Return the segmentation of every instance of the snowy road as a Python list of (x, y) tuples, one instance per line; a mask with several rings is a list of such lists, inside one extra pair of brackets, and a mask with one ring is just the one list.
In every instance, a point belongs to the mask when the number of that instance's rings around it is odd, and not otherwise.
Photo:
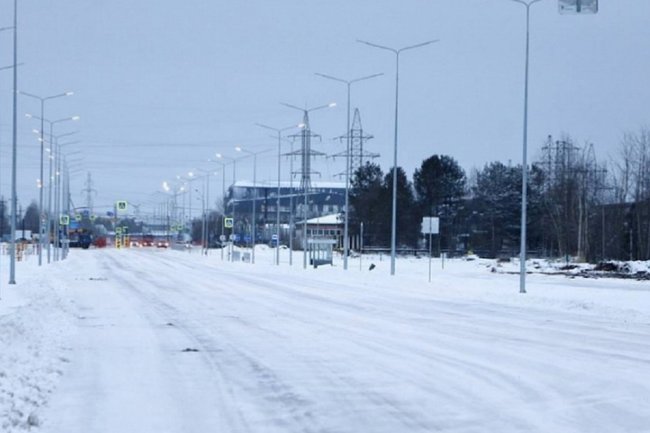
[[(497, 296), (493, 302), (471, 294), (474, 286), (515, 286), (516, 277), (449, 269), (431, 285), (409, 276), (392, 278), (378, 272), (349, 271), (346, 281), (340, 268), (294, 269), (261, 263), (228, 265), (217, 258), (159, 250), (104, 251), (77, 252), (58, 275), (56, 294), (72, 303), (77, 331), (72, 338), (70, 360), (47, 408), (41, 412), (43, 433), (256, 432), (650, 432), (650, 325), (641, 311), (632, 321), (619, 314), (604, 315), (564, 308), (550, 308), (542, 301)], [(531, 277), (531, 292), (553, 284), (548, 279)], [(465, 286), (471, 295), (457, 296), (452, 291)], [(625, 291), (607, 286), (600, 288), (626, 296)], [(563, 278), (553, 277), (556, 284), (575, 284)], [(647, 292), (641, 292), (643, 302), (648, 302)]]

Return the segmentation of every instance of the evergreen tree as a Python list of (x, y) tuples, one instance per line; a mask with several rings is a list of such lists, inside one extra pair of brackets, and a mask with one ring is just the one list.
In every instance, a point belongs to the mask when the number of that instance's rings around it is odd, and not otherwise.
[(441, 247), (448, 249), (454, 249), (458, 223), (456, 219), (459, 211), (462, 206), (462, 199), (465, 194), (466, 175), (464, 171), (452, 157), (445, 155), (433, 155), (422, 162), (421, 167), (415, 171), (413, 178), (415, 191), (417, 195), (417, 201), (423, 216), (438, 216), (440, 220), (440, 231)]
[(492, 257), (496, 256), (499, 252), (505, 249), (511, 253), (516, 247), (520, 234), (519, 224), (521, 200), (521, 166), (509, 167), (500, 162), (491, 162), (476, 174), (476, 182), (472, 189), (474, 196), (474, 209), (479, 215), (477, 222), (479, 232), (483, 234), (484, 244), (489, 250)]
[[(416, 247), (420, 234), (421, 213), (418, 208), (415, 198), (412, 185), (408, 180), (404, 171), (401, 167), (397, 167), (397, 217), (396, 224), (397, 244)], [(392, 170), (386, 174), (384, 181), (383, 196), (385, 197), (381, 202), (387, 202), (390, 209), (390, 215), (387, 222), (390, 224), (392, 220), (392, 198), (393, 172)], [(388, 240), (390, 240), (391, 229), (387, 230)]]
[(350, 200), (350, 232), (358, 235), (360, 223), (364, 223), (364, 245), (371, 246), (387, 246), (386, 230), (390, 239), (390, 202), (386, 202), (386, 196), (383, 185), (383, 173), (379, 165), (368, 162), (357, 170), (351, 179)]

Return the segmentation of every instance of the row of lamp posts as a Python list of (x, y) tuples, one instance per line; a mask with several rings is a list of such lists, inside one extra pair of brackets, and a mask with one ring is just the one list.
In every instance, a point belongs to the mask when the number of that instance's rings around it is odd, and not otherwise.
[[(390, 271), (391, 275), (395, 275), (396, 243), (397, 199), (397, 172), (398, 142), (400, 66), (400, 57), (403, 52), (425, 47), (439, 40), (430, 40), (417, 44), (396, 48), (386, 46), (367, 41), (359, 40), (358, 42), (374, 48), (390, 52), (395, 55), (395, 84), (392, 189), (391, 224), (391, 262)], [(522, 175), (521, 229), (520, 264), (520, 292), (525, 294), (526, 255), (527, 155), (528, 111), (529, 40), (530, 14), (530, 6), (542, 0), (512, 0), (526, 7), (526, 32), (524, 104)], [(345, 192), (344, 249), (344, 269), (348, 269), (349, 241), (349, 195), (351, 152), (350, 115), (351, 85), (355, 83), (384, 75), (380, 73), (349, 80), (325, 74), (317, 73), (320, 77), (342, 83), (347, 86), (347, 108)], [(279, 128), (259, 123), (255, 125), (276, 132), (278, 143), (278, 172), (276, 206), (276, 243), (278, 247), (276, 251), (275, 263), (279, 265), (281, 182), (281, 163), (283, 132), (295, 128), (295, 126)], [(298, 107), (288, 104), (283, 105), (303, 111), (303, 134), (309, 133), (308, 126), (308, 116), (309, 112), (330, 106), (326, 105), (307, 109)], [(253, 200), (253, 223), (252, 235), (253, 247), (252, 256), (254, 261), (256, 196)], [(256, 174), (256, 153), (237, 147), (238, 151), (254, 156), (254, 179)], [(233, 166), (233, 188), (235, 185), (235, 169), (237, 158), (229, 158)], [(234, 218), (236, 201), (234, 196), (232, 202), (233, 209), (232, 213)], [(307, 188), (305, 184), (304, 205), (307, 205)], [(304, 263), (306, 267), (306, 245), (304, 245)], [(220, 162), (224, 171), (224, 186), (225, 184), (225, 163)], [(228, 158), (220, 154), (216, 154), (218, 159)], [(303, 227), (303, 237), (306, 238), (306, 227)], [(225, 186), (223, 192), (225, 198)], [(304, 220), (306, 225), (306, 214)]]

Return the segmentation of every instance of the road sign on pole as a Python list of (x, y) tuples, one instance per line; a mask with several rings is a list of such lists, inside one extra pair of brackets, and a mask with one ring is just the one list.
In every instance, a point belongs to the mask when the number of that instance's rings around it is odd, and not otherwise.
[(598, 12), (598, 0), (559, 0), (558, 5), (560, 15), (561, 14), (594, 14)]
[(122, 215), (126, 213), (127, 209), (127, 201), (121, 200), (116, 202), (116, 210), (118, 215)]
[(432, 246), (432, 234), (439, 234), (439, 217), (423, 217), (421, 225), (421, 233), (424, 235), (429, 235), (429, 265), (428, 276), (429, 282), (431, 282), (431, 278)]
[(423, 217), (421, 225), (421, 234), (439, 234), (439, 217)]
[(224, 218), (224, 227), (227, 228), (232, 228), (233, 226), (233, 218), (231, 217), (227, 218)]

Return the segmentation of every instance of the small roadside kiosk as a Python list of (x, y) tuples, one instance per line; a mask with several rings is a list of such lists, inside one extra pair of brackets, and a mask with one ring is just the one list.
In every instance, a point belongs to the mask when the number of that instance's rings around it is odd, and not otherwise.
[(309, 264), (316, 268), (321, 265), (328, 264), (333, 266), (333, 250), (336, 240), (332, 239), (308, 239), (309, 257)]

